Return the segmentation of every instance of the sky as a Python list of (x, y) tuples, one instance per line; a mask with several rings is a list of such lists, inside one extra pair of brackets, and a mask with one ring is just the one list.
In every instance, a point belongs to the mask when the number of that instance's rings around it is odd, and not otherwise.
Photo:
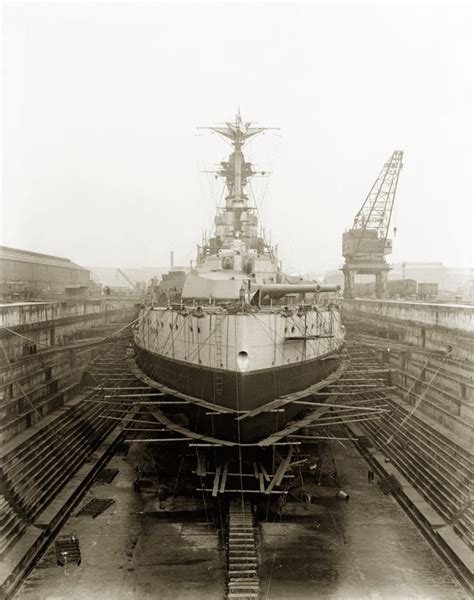
[(85, 266), (167, 266), (171, 249), (177, 264), (189, 265), (203, 230), (209, 228), (223, 185), (208, 173), (230, 150), (222, 140), (195, 128), (233, 119), (239, 105), (243, 118), (261, 125), (279, 127), (252, 141), (247, 155), (271, 175), (253, 183), (264, 226), (278, 247), (286, 271), (294, 273), (321, 272), (342, 266), (341, 235), (351, 224), (380, 169), (395, 149), (405, 151), (392, 222), (398, 228), (390, 261), (441, 261), (448, 267), (471, 267), (473, 260), (472, 152), (472, 17), (470, 3), (205, 3), (3, 3), (1, 244), (68, 257)]

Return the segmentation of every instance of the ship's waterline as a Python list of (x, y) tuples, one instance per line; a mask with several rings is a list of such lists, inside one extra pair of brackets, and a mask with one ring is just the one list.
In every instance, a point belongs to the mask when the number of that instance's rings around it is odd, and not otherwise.
[[(183, 409), (195, 430), (212, 432), (212, 436), (232, 438), (244, 442), (271, 434), (302, 410), (301, 406), (287, 403), (276, 411), (266, 405), (276, 399), (296, 392), (300, 394), (326, 377), (339, 366), (339, 354), (344, 336), (338, 306), (333, 302), (321, 303), (321, 294), (338, 291), (336, 287), (290, 277), (283, 272), (276, 248), (266, 241), (263, 230), (259, 227), (257, 206), (249, 201), (246, 190), (250, 180), (256, 173), (251, 163), (246, 161), (242, 149), (247, 141), (265, 130), (242, 120), (238, 113), (234, 121), (210, 129), (232, 143), (232, 151), (227, 160), (221, 162), (215, 174), (226, 180), (222, 204), (218, 209), (212, 234), (204, 237), (198, 248), (197, 260), (188, 274), (183, 273), (181, 278), (171, 272), (164, 279), (164, 286), (153, 288), (149, 306), (142, 309), (135, 336), (138, 366), (153, 380), (188, 396), (190, 403)], [(227, 407), (233, 414), (221, 415), (199, 404), (199, 400), (216, 407)], [(244, 421), (236, 418), (243, 413), (251, 413)], [(175, 286), (181, 280), (180, 290)]]

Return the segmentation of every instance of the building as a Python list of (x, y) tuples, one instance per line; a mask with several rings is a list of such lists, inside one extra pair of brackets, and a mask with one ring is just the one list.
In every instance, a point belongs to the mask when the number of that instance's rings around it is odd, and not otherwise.
[(75, 296), (88, 293), (91, 282), (90, 271), (65, 258), (40, 253), (0, 246), (0, 297), (5, 301), (41, 299), (63, 296)]

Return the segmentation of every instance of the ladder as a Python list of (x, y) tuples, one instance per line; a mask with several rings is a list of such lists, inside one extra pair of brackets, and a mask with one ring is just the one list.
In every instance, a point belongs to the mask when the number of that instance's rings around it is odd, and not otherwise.
[(259, 600), (259, 586), (257, 552), (253, 518), (250, 501), (237, 499), (231, 501), (229, 507), (228, 548), (228, 583), (227, 600)]
[(223, 389), (223, 379), (221, 370), (222, 366), (222, 328), (223, 316), (218, 314), (217, 314), (214, 334), (215, 346), (215, 358), (216, 364), (215, 366), (217, 370), (214, 373), (214, 388), (215, 396), (221, 396)]

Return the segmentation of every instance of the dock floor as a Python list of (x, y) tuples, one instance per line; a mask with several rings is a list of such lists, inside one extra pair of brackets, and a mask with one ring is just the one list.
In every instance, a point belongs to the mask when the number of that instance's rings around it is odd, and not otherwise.
[[(312, 503), (307, 507), (299, 503), (288, 503), (282, 517), (259, 524), (261, 598), (272, 600), (334, 599), (347, 600), (367, 599), (388, 600), (462, 600), (470, 598), (450, 571), (437, 556), (391, 495), (384, 496), (376, 482), (367, 483), (367, 464), (351, 444), (345, 447), (335, 444), (333, 449), (341, 486), (351, 497), (346, 501), (335, 498), (337, 489), (314, 486)], [(127, 458), (115, 456), (106, 467), (120, 470), (111, 484), (95, 484), (80, 506), (93, 497), (114, 498), (115, 503), (94, 519), (89, 516), (71, 516), (60, 535), (74, 534), (79, 540), (82, 557), (81, 565), (57, 566), (54, 543), (15, 596), (22, 600), (135, 600), (148, 599), (211, 600), (225, 598), (226, 554), (215, 527), (201, 513), (193, 518), (175, 510), (181, 499), (174, 499), (175, 514), (160, 509), (158, 499), (133, 491), (135, 475), (132, 451)]]

